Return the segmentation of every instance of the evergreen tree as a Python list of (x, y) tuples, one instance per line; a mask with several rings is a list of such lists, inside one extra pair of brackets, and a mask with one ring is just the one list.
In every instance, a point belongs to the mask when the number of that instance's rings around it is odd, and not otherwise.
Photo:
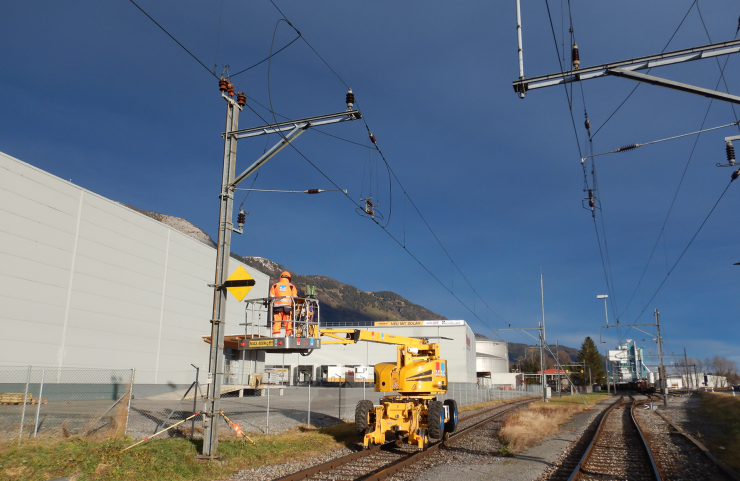
[[(590, 367), (592, 380), (596, 384), (606, 383), (606, 377), (603, 365), (602, 356), (599, 354), (598, 349), (594, 342), (590, 337), (586, 337), (581, 347), (581, 349), (577, 358), (577, 362), (581, 363), (585, 363), (585, 368), (583, 368), (583, 373), (577, 372), (575, 377), (582, 380), (587, 384), (589, 381), (589, 369)], [(580, 371), (582, 368), (576, 368), (576, 371)]]

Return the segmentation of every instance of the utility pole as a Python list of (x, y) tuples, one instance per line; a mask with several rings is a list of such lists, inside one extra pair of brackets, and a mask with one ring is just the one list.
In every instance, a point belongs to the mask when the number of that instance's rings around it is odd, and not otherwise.
[[(605, 363), (607, 380), (607, 393), (610, 394), (609, 363), (608, 354), (608, 350), (605, 346)], [(604, 301), (605, 312), (606, 326), (608, 329), (608, 314), (607, 303), (608, 295), (597, 295), (597, 299), (603, 299)]]
[(556, 340), (556, 366), (558, 370), (557, 384), (558, 396), (559, 397), (561, 397), (561, 371), (559, 357), (559, 343), (557, 339)]
[[(224, 141), (222, 180), (220, 196), (219, 230), (216, 261), (215, 283), (209, 286), (214, 288), (209, 366), (209, 379), (206, 406), (203, 416), (204, 436), (202, 452), (199, 459), (217, 460), (218, 432), (217, 419), (221, 415), (220, 406), (221, 388), (224, 360), (223, 356), (227, 298), (226, 280), (229, 274), (230, 245), (232, 231), (242, 234), (245, 213), (240, 212), (238, 218), (238, 230), (233, 226), (233, 197), (238, 185), (310, 128), (340, 122), (356, 120), (362, 117), (358, 110), (353, 110), (354, 95), (350, 89), (346, 96), (347, 110), (343, 112), (296, 120), (292, 120), (241, 130), (237, 129), (239, 113), (246, 104), (246, 96), (240, 92), (234, 101), (234, 86), (230, 81), (222, 77), (219, 81), (221, 96), (227, 101), (226, 124), (223, 135)], [(237, 140), (267, 134), (279, 134), (280, 140), (239, 175), (235, 176)]]
[[(233, 229), (233, 192), (230, 187), (234, 177), (237, 140), (228, 133), (238, 130), (238, 119), (241, 108), (234, 99), (222, 92), (222, 96), (227, 102), (226, 124), (225, 128), (223, 162), (221, 191), (219, 195), (220, 199), (219, 228), (213, 304), (211, 323), (211, 340), (209, 362), (209, 382), (207, 389), (206, 411), (203, 418), (204, 434), (202, 457), (208, 459), (217, 459), (218, 431), (217, 421), (220, 414), (220, 399), (224, 360), (223, 356), (227, 294), (227, 290), (223, 286), (228, 275), (228, 264), (230, 252), (231, 233)], [(233, 85), (229, 91), (233, 97)]]
[(656, 319), (657, 335), (657, 341), (660, 360), (661, 381), (661, 385), (664, 397), (664, 402), (663, 400), (664, 407), (668, 407), (668, 398), (667, 375), (665, 369), (663, 358), (662, 343), (662, 338), (660, 332), (660, 320), (659, 322), (660, 313), (656, 307), (654, 314)]
[(541, 273), (541, 297), (542, 315), (542, 319), (540, 333), (540, 363), (542, 375), (543, 402), (547, 403), (546, 381), (546, 377), (544, 361), (544, 354), (545, 332), (545, 322), (544, 299), (543, 277)]
[(686, 349), (684, 346), (684, 370), (686, 374), (686, 383), (687, 391), (690, 390), (690, 375), (688, 363), (687, 358)]

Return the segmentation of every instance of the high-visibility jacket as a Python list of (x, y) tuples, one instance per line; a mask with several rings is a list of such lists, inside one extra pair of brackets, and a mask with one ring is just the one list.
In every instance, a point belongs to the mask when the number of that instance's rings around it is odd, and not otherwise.
[(297, 297), (297, 289), (287, 278), (281, 278), (280, 282), (272, 285), (270, 292), (270, 297), (279, 298), (273, 302), (274, 307), (278, 305), (289, 306), (293, 306), (290, 297)]

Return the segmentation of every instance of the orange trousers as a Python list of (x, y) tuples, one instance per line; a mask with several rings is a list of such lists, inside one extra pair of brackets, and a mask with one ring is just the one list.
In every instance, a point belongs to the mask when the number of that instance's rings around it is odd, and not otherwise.
[(274, 312), (273, 317), (273, 321), (272, 330), (273, 336), (279, 335), (281, 328), (285, 325), (286, 336), (291, 336), (293, 333), (293, 322), (284, 322), (292, 320), (292, 313), (278, 312)]

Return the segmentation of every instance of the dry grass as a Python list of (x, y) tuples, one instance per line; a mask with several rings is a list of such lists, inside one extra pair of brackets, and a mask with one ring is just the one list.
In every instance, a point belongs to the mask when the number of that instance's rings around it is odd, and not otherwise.
[(348, 423), (321, 429), (304, 429), (273, 435), (254, 435), (255, 444), (232, 440), (225, 440), (219, 443), (219, 451), (226, 463), (206, 463), (195, 460), (195, 456), (201, 449), (202, 441), (178, 438), (149, 441), (122, 453), (123, 448), (132, 444), (132, 440), (126, 437), (93, 442), (89, 437), (72, 436), (68, 439), (60, 438), (39, 438), (26, 442), (19, 448), (16, 442), (0, 443), (0, 480), (10, 479), (20, 481), (44, 480), (63, 477), (83, 480), (110, 481), (145, 479), (151, 481), (163, 480), (202, 481), (226, 478), (240, 469), (256, 467), (266, 464), (276, 464), (318, 454), (360, 441), (356, 434), (354, 424)]
[(607, 398), (606, 394), (595, 393), (583, 396), (587, 403), (584, 405), (579, 396), (569, 396), (561, 398), (553, 398), (546, 404), (539, 402), (532, 403), (526, 408), (517, 413), (506, 418), (498, 434), (499, 440), (505, 445), (501, 452), (508, 455), (520, 453), (528, 448), (537, 444), (546, 437), (556, 433), (562, 424), (570, 420), (574, 415), (589, 409), (589, 407)]
[(460, 413), (476, 411), (482, 409), (509, 402), (521, 400), (526, 398), (519, 398), (517, 399), (509, 399), (497, 400), (463, 406), (458, 407), (458, 412)]
[(719, 428), (721, 435), (703, 437), (703, 441), (707, 443), (709, 448), (712, 453), (735, 470), (740, 472), (740, 396), (733, 397), (731, 393), (701, 393), (702, 409)]

